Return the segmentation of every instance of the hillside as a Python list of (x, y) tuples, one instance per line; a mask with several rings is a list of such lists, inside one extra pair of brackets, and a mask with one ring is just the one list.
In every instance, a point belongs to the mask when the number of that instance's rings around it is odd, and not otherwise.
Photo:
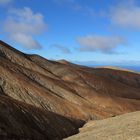
[(102, 120), (95, 121), (91, 121), (86, 124), (81, 130), (80, 128), (80, 133), (74, 136), (68, 138), (65, 140), (94, 140), (92, 139), (99, 140), (119, 140), (117, 139), (124, 140), (139, 140), (140, 138), (140, 111), (132, 113), (130, 113), (123, 115), (122, 115), (115, 117)]
[(1, 110), (0, 117), (1, 118), (0, 125), (0, 136), (6, 138), (46, 139), (61, 139), (77, 133), (79, 128), (86, 122), (89, 120), (95, 120), (102, 119), (126, 113), (140, 110), (140, 75), (137, 73), (107, 68), (92, 68), (76, 65), (63, 60), (61, 61), (52, 61), (37, 55), (31, 55), (20, 52), (4, 42), (0, 41), (0, 106)]

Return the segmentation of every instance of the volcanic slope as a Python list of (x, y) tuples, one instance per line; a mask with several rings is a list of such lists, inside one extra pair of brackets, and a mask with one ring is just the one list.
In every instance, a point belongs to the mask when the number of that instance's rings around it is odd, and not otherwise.
[(110, 118), (104, 119), (105, 120), (90, 121), (82, 128), (80, 129), (80, 133), (71, 137), (64, 139), (67, 140), (103, 140), (140, 140), (140, 111), (136, 111), (138, 112), (129, 113), (122, 115)]
[[(0, 112), (0, 117), (5, 118), (5, 122), (10, 122), (11, 128), (1, 122), (0, 123), (0, 128), (5, 131), (1, 135), (7, 136), (23, 137), (31, 139), (37, 138), (41, 136), (42, 139), (61, 139), (69, 136), (78, 132), (78, 128), (82, 126), (86, 121), (91, 120), (101, 119), (129, 112), (140, 110), (140, 75), (136, 73), (132, 72), (114, 69), (106, 68), (91, 68), (77, 65), (70, 63), (66, 61), (54, 61), (48, 60), (40, 56), (36, 55), (31, 55), (20, 52), (4, 42), (0, 40), (0, 94), (1, 92), (0, 100), (0, 104), (6, 106), (6, 110), (2, 109), (4, 112), (8, 112), (4, 114)], [(24, 117), (19, 120), (15, 116), (19, 115)], [(9, 115), (9, 111), (13, 112), (12, 116)], [(23, 113), (25, 109), (28, 115)], [(34, 131), (37, 131), (36, 135), (33, 135)], [(29, 126), (30, 123), (34, 125)], [(14, 131), (16, 128), (18, 132)], [(39, 128), (37, 129), (36, 124)], [(35, 113), (37, 109), (37, 114)], [(25, 121), (27, 123), (22, 123)], [(12, 132), (12, 127), (14, 128)], [(40, 116), (38, 119), (38, 115)]]

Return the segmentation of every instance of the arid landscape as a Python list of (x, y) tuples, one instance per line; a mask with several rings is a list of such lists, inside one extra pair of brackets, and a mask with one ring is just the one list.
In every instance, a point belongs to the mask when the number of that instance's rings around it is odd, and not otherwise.
[(140, 38), (140, 0), (0, 0), (0, 140), (140, 140)]
[[(140, 136), (140, 74), (135, 72), (109, 67), (92, 68), (71, 63), (65, 60), (55, 61), (49, 60), (34, 54), (26, 54), (19, 51), (2, 41), (0, 41), (0, 139), (12, 139), (60, 140), (78, 133), (80, 128), (84, 125), (84, 127), (80, 130), (80, 134), (68, 139), (75, 140), (89, 140), (93, 138), (101, 140), (110, 138), (112, 140), (122, 139), (123, 140), (133, 138), (138, 140)], [(121, 115), (126, 113), (130, 113), (127, 115)], [(136, 112), (131, 114), (130, 112)]]
[(88, 122), (81, 130), (80, 128), (80, 133), (65, 140), (68, 140), (104, 140), (139, 140), (140, 138), (140, 111), (138, 112), (130, 113), (123, 115), (115, 117), (102, 120)]

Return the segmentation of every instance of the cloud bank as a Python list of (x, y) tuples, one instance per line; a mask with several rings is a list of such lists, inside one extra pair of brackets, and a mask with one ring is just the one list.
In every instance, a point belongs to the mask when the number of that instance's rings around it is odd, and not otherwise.
[(77, 41), (80, 46), (79, 50), (82, 51), (92, 52), (93, 51), (100, 51), (104, 53), (108, 53), (114, 51), (112, 50), (120, 45), (124, 44), (124, 39), (120, 37), (112, 36), (101, 36), (93, 35), (91, 36), (79, 37), (78, 36)]
[(140, 6), (134, 4), (134, 2), (132, 3), (126, 4), (119, 6), (117, 6), (111, 9), (110, 16), (111, 23), (114, 25), (120, 25), (118, 26), (130, 28), (140, 29)]
[(30, 8), (26, 7), (22, 8), (24, 9), (13, 9), (9, 11), (9, 14), (4, 23), (4, 30), (9, 37), (16, 42), (20, 44), (24, 47), (28, 49), (40, 49), (41, 47), (41, 46), (33, 37), (39, 35), (45, 31), (46, 31), (47, 26), (44, 20), (44, 18), (42, 14), (38, 13), (34, 13)]

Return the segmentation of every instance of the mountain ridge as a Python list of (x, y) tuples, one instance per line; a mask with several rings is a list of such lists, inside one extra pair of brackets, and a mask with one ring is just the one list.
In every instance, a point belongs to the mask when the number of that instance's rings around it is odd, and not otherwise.
[[(40, 122), (42, 125), (39, 130), (34, 130), (38, 132), (38, 135), (42, 135), (42, 139), (48, 138), (49, 139), (61, 139), (68, 136), (78, 133), (78, 128), (82, 126), (86, 122), (89, 120), (94, 120), (106, 118), (126, 113), (140, 110), (140, 75), (136, 73), (129, 72), (117, 70), (108, 69), (104, 68), (92, 68), (73, 64), (68, 62), (66, 63), (49, 60), (42, 57), (38, 55), (31, 55), (20, 52), (4, 42), (0, 40), (0, 86), (1, 96), (4, 97), (0, 101), (7, 100), (11, 102), (17, 102), (17, 106), (20, 108), (25, 105), (30, 106), (41, 111), (38, 112), (44, 112), (41, 114), (52, 114), (53, 117), (49, 117), (45, 115), (43, 120), (47, 120), (52, 122), (48, 124), (45, 121), (44, 126), (39, 118), (39, 122), (36, 120), (34, 120), (34, 125), (37, 123), (38, 126)], [(27, 136), (31, 139), (35, 137), (30, 135), (24, 130), (25, 134), (19, 133), (14, 137)], [(45, 135), (44, 132), (50, 127), (53, 129), (49, 134)], [(66, 122), (64, 123), (71, 127), (63, 126), (61, 122)], [(31, 111), (27, 109), (28, 113), (32, 115), (32, 108)], [(25, 121), (30, 120), (25, 114)], [(5, 127), (5, 132), (9, 130), (7, 130), (7, 124), (3, 127)], [(55, 118), (59, 121), (55, 122), (53, 118)], [(14, 106), (13, 112), (17, 110)], [(46, 128), (46, 130), (41, 129), (45, 126)], [(61, 127), (62, 131), (58, 131)], [(6, 117), (7, 121), (10, 118)], [(13, 134), (15, 132), (10, 130)], [(15, 122), (18, 120), (12, 120)], [(7, 135), (11, 135), (9, 132)], [(22, 103), (22, 105), (18, 103)], [(33, 115), (33, 117), (37, 115)]]

